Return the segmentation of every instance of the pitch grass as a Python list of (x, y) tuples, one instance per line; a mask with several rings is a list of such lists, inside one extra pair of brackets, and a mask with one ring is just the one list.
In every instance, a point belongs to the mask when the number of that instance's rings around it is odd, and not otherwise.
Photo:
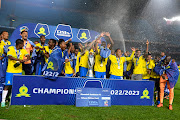
[(168, 100), (164, 99), (164, 105), (162, 108), (158, 108), (155, 106), (121, 106), (101, 107), (83, 107), (79, 108), (71, 105), (72, 106), (58, 105), (43, 105), (45, 106), (39, 105), (35, 106), (33, 105), (29, 107), (19, 106), (10, 106), (10, 108), (9, 109), (5, 108), (0, 108), (0, 119), (21, 120), (60, 120), (64, 119), (67, 120), (72, 119), (79, 120), (77, 119), (88, 120), (139, 120), (169, 120), (180, 120), (180, 80), (178, 80), (178, 82), (175, 87), (175, 96), (173, 105), (173, 109), (172, 111), (168, 110), (168, 104), (169, 106)]

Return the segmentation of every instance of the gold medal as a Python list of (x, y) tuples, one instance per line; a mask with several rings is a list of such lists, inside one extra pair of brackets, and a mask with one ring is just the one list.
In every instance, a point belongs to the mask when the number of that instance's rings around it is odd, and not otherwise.
[(103, 67), (103, 63), (102, 64), (101, 62), (100, 67)]
[(118, 69), (120, 69), (120, 66), (118, 66)]

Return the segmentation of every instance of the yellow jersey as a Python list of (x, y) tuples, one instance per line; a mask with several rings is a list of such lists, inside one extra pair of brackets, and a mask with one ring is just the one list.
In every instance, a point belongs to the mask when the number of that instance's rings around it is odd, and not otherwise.
[[(44, 46), (45, 50), (43, 50), (44, 53), (47, 52), (49, 53), (49, 56), (51, 54), (53, 50), (48, 47), (50, 46)], [(45, 58), (45, 62), (48, 63), (48, 58), (44, 56)]]
[(143, 69), (145, 65), (145, 63), (146, 63), (144, 58), (143, 57), (143, 56), (138, 57), (140, 58), (133, 58), (134, 67), (133, 72), (133, 74), (143, 74), (144, 73), (144, 69)]
[(95, 54), (95, 60), (94, 71), (101, 72), (106, 72), (106, 67), (108, 58), (103, 59), (101, 64), (101, 58), (100, 54)]
[[(11, 56), (15, 58), (18, 58), (18, 54), (19, 55), (19, 59), (23, 60), (23, 58), (27, 55), (29, 55), (25, 49), (16, 50), (14, 46), (10, 46), (8, 49), (7, 56)], [(21, 62), (19, 66), (15, 68), (14, 65), (14, 63), (15, 65), (17, 61), (13, 60), (12, 60), (8, 58), (8, 62), (7, 71), (5, 72), (12, 73), (21, 73), (22, 71), (22, 64)]]
[(81, 56), (80, 61), (80, 65), (79, 66), (86, 68), (88, 68), (88, 61), (89, 51), (87, 49), (84, 54), (84, 55)]
[(150, 74), (148, 73), (148, 69), (152, 70), (153, 66), (153, 61), (151, 60), (147, 62), (144, 60), (143, 69), (144, 70), (143, 74), (142, 79), (149, 79), (150, 78)]
[(152, 63), (152, 68), (150, 76), (152, 78), (160, 78), (160, 76), (158, 75), (153, 71), (156, 64), (154, 60), (153, 59), (151, 65)]
[(80, 60), (80, 53), (79, 51), (76, 57), (75, 55), (76, 59), (76, 63), (75, 70), (76, 73), (79, 72), (79, 67), (80, 63), (79, 58)]
[(70, 62), (66, 62), (65, 65), (64, 70), (65, 68), (65, 74), (73, 74), (73, 68), (71, 66)]
[(4, 55), (4, 46), (2, 45), (0, 45), (0, 55), (1, 57), (3, 53)]
[(129, 62), (128, 60), (128, 64), (126, 70), (126, 71), (130, 71), (132, 66), (132, 60), (130, 60)]
[(4, 45), (3, 46), (7, 45), (11, 45), (11, 42), (7, 40), (8, 41), (1, 40), (1, 41), (0, 45)]
[(129, 61), (132, 60), (132, 59), (134, 55), (134, 51), (133, 51), (130, 57), (122, 57), (118, 58), (114, 55), (110, 55), (109, 58), (111, 60), (110, 71), (111, 76), (112, 75), (119, 76), (123, 76), (123, 71), (124, 63), (125, 61)]

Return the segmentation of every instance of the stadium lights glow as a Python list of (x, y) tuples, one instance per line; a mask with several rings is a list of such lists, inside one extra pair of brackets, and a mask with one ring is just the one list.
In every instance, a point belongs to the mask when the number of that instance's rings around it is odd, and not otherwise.
[(178, 17), (174, 17), (170, 19), (164, 18), (162, 18), (166, 21), (170, 21), (171, 22), (176, 21), (180, 21), (180, 16), (176, 16)]

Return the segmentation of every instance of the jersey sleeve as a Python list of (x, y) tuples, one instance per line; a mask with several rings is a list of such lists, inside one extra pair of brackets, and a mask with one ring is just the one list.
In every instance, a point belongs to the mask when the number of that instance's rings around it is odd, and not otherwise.
[(25, 56), (29, 55), (27, 51), (24, 49), (22, 49), (22, 51), (24, 55)]
[(130, 57), (126, 57), (126, 61), (129, 61), (133, 59), (135, 51), (133, 51)]
[(8, 48), (7, 56), (13, 56), (13, 55), (15, 51), (14, 51), (12, 46)]
[(111, 61), (112, 62), (114, 63), (117, 62), (117, 61), (114, 55), (110, 55), (109, 58)]

